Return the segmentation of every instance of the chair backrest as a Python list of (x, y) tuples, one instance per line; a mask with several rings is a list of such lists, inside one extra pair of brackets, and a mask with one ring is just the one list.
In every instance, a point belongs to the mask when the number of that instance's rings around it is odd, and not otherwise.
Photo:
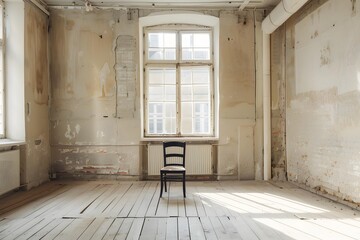
[(181, 166), (185, 167), (185, 161), (186, 143), (184, 142), (171, 141), (169, 142), (163, 142), (164, 163), (164, 166)]

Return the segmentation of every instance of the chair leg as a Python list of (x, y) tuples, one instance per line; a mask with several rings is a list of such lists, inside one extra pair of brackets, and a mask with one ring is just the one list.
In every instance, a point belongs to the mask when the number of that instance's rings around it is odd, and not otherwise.
[(160, 176), (161, 184), (160, 197), (161, 198), (162, 197), (163, 187), (163, 173), (161, 173)]
[(183, 195), (185, 199), (186, 197), (186, 185), (185, 181), (186, 181), (185, 177), (185, 173), (183, 173)]
[(167, 191), (167, 185), (166, 176), (166, 172), (164, 175), (165, 191), (166, 193)]

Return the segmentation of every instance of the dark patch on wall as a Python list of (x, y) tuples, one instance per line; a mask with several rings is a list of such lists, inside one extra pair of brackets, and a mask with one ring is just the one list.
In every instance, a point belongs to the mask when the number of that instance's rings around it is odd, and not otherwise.
[(285, 54), (285, 27), (281, 27), (272, 34), (271, 43), (271, 53), (272, 51), (271, 60), (271, 74), (272, 112), (272, 135), (271, 144), (272, 152), (271, 156), (272, 166), (272, 178), (278, 180), (286, 180), (286, 89), (285, 66), (284, 56)]
[(352, 6), (352, 16), (355, 16), (356, 14), (356, 0), (351, 0)]
[(44, 74), (39, 70), (41, 69), (37, 69), (36, 72), (36, 90), (37, 94), (42, 94), (43, 92), (42, 74)]
[(320, 53), (321, 51), (320, 60), (320, 66), (329, 65), (331, 62), (331, 53), (330, 46), (328, 45), (322, 49), (321, 49)]
[(36, 17), (37, 15), (35, 11), (28, 11), (27, 14), (28, 14), (26, 24), (27, 33), (26, 38), (26, 46), (28, 54), (26, 56), (26, 61), (27, 69), (26, 78), (28, 83), (32, 86), (34, 98), (34, 102), (40, 104), (48, 104), (48, 67), (47, 40), (47, 36), (48, 22), (40, 18)]

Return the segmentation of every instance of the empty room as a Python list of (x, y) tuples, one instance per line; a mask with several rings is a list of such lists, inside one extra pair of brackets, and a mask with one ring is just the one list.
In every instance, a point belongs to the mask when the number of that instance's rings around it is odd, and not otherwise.
[(282, 239), (308, 239), (341, 240), (360, 239), (360, 1), (351, 0), (112, 0), (0, 0), (0, 239), (235, 239), (243, 240)]

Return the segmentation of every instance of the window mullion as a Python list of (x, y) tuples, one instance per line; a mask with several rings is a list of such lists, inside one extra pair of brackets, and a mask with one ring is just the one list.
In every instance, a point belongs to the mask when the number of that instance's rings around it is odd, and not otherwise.
[(177, 47), (176, 45), (177, 51), (177, 55), (176, 74), (176, 106), (177, 110), (176, 115), (176, 127), (177, 127), (176, 131), (178, 135), (181, 135), (181, 92), (180, 73), (180, 64), (179, 64), (181, 57), (181, 35), (179, 31), (177, 33)]

